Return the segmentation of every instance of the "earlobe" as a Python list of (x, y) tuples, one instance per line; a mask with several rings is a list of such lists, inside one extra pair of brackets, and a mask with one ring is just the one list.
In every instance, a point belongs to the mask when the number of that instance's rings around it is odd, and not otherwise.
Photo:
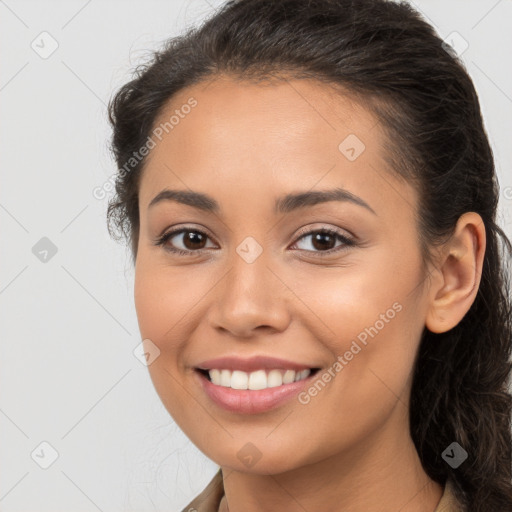
[(429, 306), (425, 324), (428, 330), (435, 333), (447, 332), (458, 324), (473, 304), (479, 288), (484, 258), (486, 242), (485, 227), (481, 216), (474, 212), (467, 212), (460, 217), (453, 235), (441, 251), (442, 256), (437, 267), (437, 278), (432, 280), (432, 285), (429, 292)]

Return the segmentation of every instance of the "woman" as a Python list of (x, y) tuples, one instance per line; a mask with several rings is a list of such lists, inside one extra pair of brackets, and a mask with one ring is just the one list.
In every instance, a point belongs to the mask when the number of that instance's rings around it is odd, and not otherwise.
[(512, 245), (495, 221), (499, 188), (474, 86), (464, 68), (425, 21), (409, 5), (380, 0), (243, 0), (226, 4), (202, 26), (172, 40), (117, 93), (110, 105), (114, 153), (119, 168), (115, 199), (109, 204), (108, 219), (131, 244), (135, 273), (135, 301), (140, 331), (151, 361), (148, 367), (157, 393), (174, 420), (197, 447), (220, 467), (209, 486), (183, 510), (235, 512), (326, 510), (423, 512), (512, 510), (511, 459), (511, 397), (506, 385), (511, 373), (511, 304), (505, 263), (509, 261)]

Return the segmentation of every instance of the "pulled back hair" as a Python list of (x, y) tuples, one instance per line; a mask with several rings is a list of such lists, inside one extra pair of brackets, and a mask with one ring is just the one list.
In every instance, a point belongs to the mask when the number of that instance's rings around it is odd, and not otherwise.
[[(480, 285), (472, 306), (457, 326), (441, 334), (424, 329), (414, 367), (409, 413), (411, 435), (426, 473), (443, 486), (449, 478), (459, 501), (468, 512), (494, 512), (512, 510), (511, 453), (511, 396), (508, 386), (511, 373), (512, 315), (509, 267), (512, 244), (496, 221), (499, 192), (493, 156), (482, 120), (479, 101), (472, 82), (460, 60), (446, 48), (432, 27), (408, 3), (383, 0), (238, 0), (225, 3), (200, 26), (188, 29), (184, 35), (169, 39), (114, 96), (109, 105), (109, 118), (113, 128), (112, 150), (119, 169), (145, 144), (157, 117), (174, 94), (191, 85), (225, 74), (240, 80), (259, 80), (283, 77), (316, 79), (360, 98), (377, 117), (387, 133), (390, 143), (386, 156), (395, 175), (414, 185), (419, 192), (418, 231), (424, 263), (432, 261), (434, 248), (450, 239), (460, 215), (470, 211), (479, 213), (485, 225), (486, 247)], [(138, 189), (145, 158), (128, 172), (117, 174), (114, 197), (109, 200), (107, 215), (109, 232), (114, 239), (128, 239), (135, 263), (139, 233)], [(468, 459), (454, 469), (441, 457), (444, 450), (455, 441), (468, 452)]]

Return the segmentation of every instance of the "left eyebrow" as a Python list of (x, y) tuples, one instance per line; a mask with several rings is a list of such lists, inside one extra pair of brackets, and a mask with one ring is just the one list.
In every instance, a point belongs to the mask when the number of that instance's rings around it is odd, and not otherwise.
[(317, 204), (333, 201), (350, 202), (365, 208), (376, 215), (376, 213), (364, 200), (345, 189), (341, 188), (321, 191), (309, 191), (301, 193), (288, 194), (283, 197), (276, 200), (275, 209), (275, 213), (288, 213), (295, 210), (313, 206)]
[[(274, 206), (274, 213), (287, 213), (319, 204), (332, 201), (349, 202), (365, 208), (376, 216), (376, 213), (364, 200), (345, 189), (341, 188), (334, 189), (321, 191), (310, 191), (295, 193), (291, 193), (277, 199)], [(216, 213), (220, 212), (220, 205), (214, 198), (206, 194), (198, 192), (186, 190), (176, 190), (164, 189), (150, 201), (148, 209), (160, 202), (165, 201), (173, 201), (190, 206), (203, 211)]]

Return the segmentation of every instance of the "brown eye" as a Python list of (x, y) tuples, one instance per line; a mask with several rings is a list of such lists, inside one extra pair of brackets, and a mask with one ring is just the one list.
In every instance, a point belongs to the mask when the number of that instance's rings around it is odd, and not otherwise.
[(328, 250), (334, 248), (336, 241), (336, 237), (329, 233), (324, 232), (320, 232), (313, 235), (312, 244), (316, 249), (321, 250), (325, 249)]
[(166, 250), (180, 254), (186, 255), (187, 254), (193, 254), (207, 248), (205, 245), (209, 237), (207, 234), (200, 230), (191, 228), (181, 228), (164, 234), (156, 241), (156, 245), (162, 245)]
[(204, 245), (206, 241), (207, 237), (203, 234), (199, 232), (195, 231), (183, 231), (183, 243), (186, 248), (191, 250), (204, 248)]
[[(331, 229), (324, 228), (319, 230), (310, 231), (301, 235), (298, 241), (295, 245), (298, 245), (300, 241), (310, 238), (311, 240), (309, 244), (305, 243), (306, 247), (299, 247), (299, 249), (318, 254), (323, 255), (322, 253), (331, 254), (355, 245), (355, 242), (347, 237), (336, 231)], [(340, 245), (336, 246), (336, 241), (341, 241)]]

